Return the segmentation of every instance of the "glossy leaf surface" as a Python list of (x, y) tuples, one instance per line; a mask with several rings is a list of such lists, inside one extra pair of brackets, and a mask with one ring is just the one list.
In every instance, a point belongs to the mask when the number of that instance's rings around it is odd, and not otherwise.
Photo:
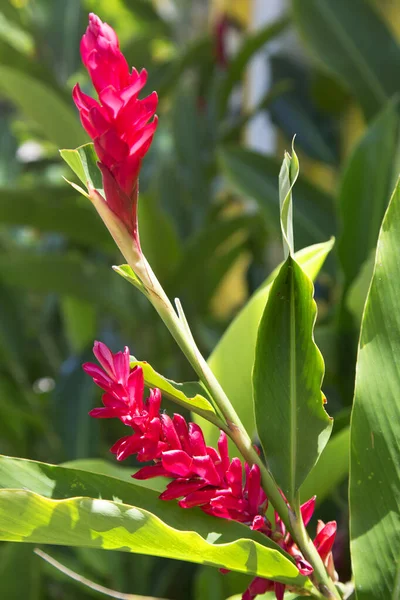
[(301, 585), (305, 580), (294, 565), (280, 550), (278, 546), (265, 537), (240, 524), (210, 517), (198, 510), (184, 511), (174, 502), (164, 502), (158, 499), (157, 492), (110, 477), (18, 459), (9, 459), (3, 456), (0, 460), (0, 486), (5, 489), (0, 490), (0, 539), (5, 540), (84, 546), (155, 555), (212, 565), (274, 578)]
[(313, 286), (311, 281), (296, 261), (290, 255), (281, 268), (271, 288), (258, 331), (253, 376), (254, 402), (257, 431), (265, 453), (270, 470), (289, 501), (294, 499), (299, 488), (314, 465), (329, 439), (332, 423), (323, 406), (324, 400), (321, 387), (324, 371), (323, 359), (313, 339), (313, 331), (316, 314), (316, 305), (313, 299)]
[(399, 597), (400, 515), (400, 465), (399, 450), (400, 428), (400, 362), (400, 313), (399, 308), (400, 286), (399, 242), (400, 236), (400, 186), (398, 183), (384, 218), (378, 241), (374, 272), (364, 311), (358, 355), (355, 394), (351, 425), (350, 508), (351, 550), (357, 600), (394, 600)]
[[(208, 360), (209, 364), (228, 396), (250, 436), (254, 435), (255, 430), (254, 413), (253, 409), (251, 376), (254, 360), (258, 326), (274, 279), (279, 271), (279, 267), (272, 272), (263, 285), (252, 297), (233, 321), (222, 337)], [(314, 245), (295, 254), (296, 258), (310, 277), (313, 280), (318, 274), (333, 245), (333, 240), (325, 243)], [(201, 420), (202, 426), (207, 438), (211, 442), (215, 442), (218, 436), (213, 426)]]

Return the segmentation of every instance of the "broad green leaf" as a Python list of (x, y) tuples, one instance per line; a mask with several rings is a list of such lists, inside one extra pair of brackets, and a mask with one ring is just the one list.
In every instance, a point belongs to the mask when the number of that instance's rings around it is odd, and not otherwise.
[(93, 143), (87, 143), (75, 149), (68, 149), (60, 150), (60, 155), (71, 168), (83, 184), (87, 187), (89, 184), (103, 195), (103, 190), (102, 175), (100, 170), (97, 165), (98, 160)]
[(336, 434), (332, 436), (322, 453), (317, 463), (311, 471), (303, 483), (300, 489), (300, 493), (301, 501), (304, 502), (316, 494), (317, 498), (317, 504), (321, 504), (337, 487), (345, 478), (348, 474), (349, 470), (349, 450), (350, 429), (346, 427)]
[(269, 41), (283, 32), (289, 24), (287, 16), (274, 22), (259, 30), (255, 33), (249, 36), (244, 40), (240, 49), (229, 65), (227, 72), (221, 84), (219, 103), (220, 114), (224, 116), (227, 106), (230, 95), (236, 83), (240, 81), (244, 74), (245, 70), (255, 53), (259, 51)]
[[(256, 200), (261, 210), (266, 216), (268, 224), (273, 224), (276, 230), (280, 232), (279, 209), (279, 189), (278, 184), (280, 165), (276, 159), (271, 157), (235, 146), (227, 146), (220, 149), (220, 159), (222, 170), (236, 189), (245, 195)], [(293, 210), (297, 244), (301, 248), (329, 237), (335, 233), (335, 215), (332, 198), (325, 192), (319, 189), (300, 176), (296, 184), (296, 200)]]
[(381, 223), (387, 206), (392, 180), (395, 152), (397, 143), (398, 115), (396, 111), (397, 103), (390, 103), (371, 124), (355, 148), (345, 168), (339, 191), (339, 202), (342, 221), (341, 235), (338, 240), (338, 254), (345, 277), (345, 289), (346, 291), (359, 272), (362, 265), (376, 244)]
[(244, 525), (211, 517), (196, 509), (191, 509), (189, 514), (174, 502), (166, 502), (159, 500), (157, 492), (139, 486), (106, 476), (19, 459), (1, 457), (0, 462), (0, 506), (0, 539), (7, 540), (92, 547), (161, 556), (206, 564), (270, 578), (302, 586), (306, 580), (276, 544), (263, 535), (252, 531)]
[[(249, 434), (253, 437), (255, 430), (254, 413), (253, 409), (251, 373), (253, 367), (258, 326), (274, 279), (279, 271), (279, 266), (269, 276), (262, 287), (255, 293), (229, 326), (209, 358), (208, 362), (215, 375), (225, 391)], [(333, 239), (331, 241), (309, 247), (300, 251), (295, 255), (296, 259), (312, 280), (316, 278), (323, 264), (333, 245)], [(216, 442), (218, 435), (214, 427), (201, 419), (201, 423), (207, 439), (211, 445)]]
[(334, 0), (292, 0), (294, 22), (298, 25), (306, 43), (312, 50), (316, 58), (337, 75), (359, 101), (369, 118), (379, 111), (392, 96), (400, 89), (397, 74), (400, 70), (400, 48), (379, 14), (374, 9), (370, 2), (363, 0)]
[(260, 324), (258, 333), (253, 374), (254, 405), (257, 430), (271, 472), (290, 502), (294, 500), (297, 492), (317, 460), (329, 439), (332, 423), (323, 406), (324, 400), (321, 387), (324, 371), (323, 359), (313, 339), (313, 331), (316, 315), (316, 306), (313, 296), (313, 283), (293, 257), (289, 255), (279, 272), (272, 285)]
[(400, 313), (399, 309), (400, 287), (399, 241), (400, 237), (400, 183), (398, 183), (384, 218), (378, 241), (374, 272), (364, 312), (358, 354), (354, 404), (351, 423), (350, 496), (350, 524), (352, 561), (357, 600), (395, 600), (399, 597), (400, 515), (400, 459), (399, 450), (400, 428)]
[(20, 252), (14, 251), (12, 255), (4, 254), (0, 255), (0, 278), (4, 283), (17, 288), (42, 293), (47, 293), (51, 292), (76, 298), (96, 305), (108, 314), (112, 313), (118, 316), (129, 320), (133, 319), (129, 287), (113, 274), (112, 270), (84, 259), (78, 255), (66, 254), (62, 255), (52, 254), (34, 254), (30, 251)]
[(181, 384), (165, 378), (157, 372), (146, 362), (136, 360), (131, 358), (131, 369), (138, 365), (142, 368), (144, 377), (145, 385), (151, 388), (159, 388), (166, 397), (192, 411), (206, 418), (217, 420), (217, 416), (213, 407), (209, 400), (204, 397), (207, 393), (199, 383), (195, 382), (190, 382)]
[(0, 89), (23, 113), (29, 119), (35, 122), (40, 128), (44, 136), (51, 142), (59, 147), (75, 147), (81, 144), (85, 137), (85, 133), (80, 125), (78, 115), (74, 113), (73, 107), (68, 105), (53, 89), (42, 82), (33, 78), (27, 74), (7, 66), (0, 65)]
[(108, 253), (112, 252), (115, 246), (104, 225), (89, 202), (70, 190), (66, 185), (58, 186), (46, 186), (23, 188), (0, 187), (0, 225), (17, 225), (33, 227), (43, 232), (55, 232), (64, 235), (68, 240), (104, 251)]

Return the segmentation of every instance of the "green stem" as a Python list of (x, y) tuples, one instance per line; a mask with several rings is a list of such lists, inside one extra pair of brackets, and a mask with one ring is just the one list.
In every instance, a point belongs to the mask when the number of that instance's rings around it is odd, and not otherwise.
[(328, 575), (324, 564), (317, 550), (309, 536), (303, 521), (300, 508), (300, 500), (298, 495), (294, 507), (295, 513), (292, 517), (292, 535), (298, 545), (301, 549), (304, 556), (313, 567), (314, 571), (313, 576), (319, 583), (318, 588), (325, 598), (333, 600), (340, 600), (341, 597), (333, 581)]
[(260, 469), (263, 487), (272, 505), (278, 513), (283, 522), (305, 556), (313, 566), (316, 577), (320, 583), (320, 591), (316, 597), (340, 599), (335, 587), (328, 575), (324, 565), (306, 531), (301, 518), (289, 514), (289, 508), (284, 500), (274, 479), (254, 448), (251, 440), (240, 419), (220, 384), (194, 342), (193, 337), (188, 333), (186, 323), (180, 320), (170, 301), (145, 258), (143, 256), (143, 268), (139, 273), (137, 263), (135, 269), (146, 288), (146, 294), (198, 376), (206, 387), (213, 399), (219, 412), (224, 418), (228, 427), (228, 434), (236, 445), (248, 465), (257, 464)]

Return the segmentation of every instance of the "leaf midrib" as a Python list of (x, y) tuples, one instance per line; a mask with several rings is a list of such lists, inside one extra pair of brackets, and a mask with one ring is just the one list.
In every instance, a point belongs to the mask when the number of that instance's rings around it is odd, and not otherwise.
[(322, 2), (316, 2), (315, 9), (320, 11), (321, 17), (327, 24), (331, 26), (332, 33), (343, 43), (343, 45), (348, 52), (348, 54), (355, 64), (364, 75), (366, 81), (376, 98), (381, 102), (384, 102), (389, 98), (375, 74), (369, 69), (368, 64), (364, 59), (362, 54), (357, 47), (347, 35), (345, 30), (341, 27), (341, 23), (336, 17), (335, 13), (330, 9), (326, 3), (322, 0)]
[(291, 259), (290, 274), (290, 451), (291, 455), (290, 466), (290, 494), (293, 500), (295, 492), (295, 484), (297, 437), (297, 399), (296, 376), (296, 328), (295, 305), (294, 282), (294, 275), (293, 262)]

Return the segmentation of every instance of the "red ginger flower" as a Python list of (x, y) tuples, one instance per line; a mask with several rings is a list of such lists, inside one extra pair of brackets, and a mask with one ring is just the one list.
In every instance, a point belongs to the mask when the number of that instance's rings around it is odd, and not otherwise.
[[(265, 516), (268, 500), (261, 486), (260, 468), (256, 465), (243, 467), (239, 458), (229, 459), (227, 436), (221, 431), (217, 450), (206, 445), (201, 428), (195, 423), (187, 423), (181, 415), (174, 414), (172, 420), (167, 414), (160, 414), (161, 394), (159, 389), (152, 389), (147, 400), (143, 401), (144, 379), (141, 367), (130, 368), (129, 349), (113, 354), (103, 343), (95, 342), (94, 353), (101, 366), (91, 363), (84, 364), (83, 368), (105, 392), (102, 397), (103, 407), (93, 409), (89, 414), (97, 418), (117, 418), (132, 429), (132, 433), (118, 440), (111, 450), (120, 461), (135, 453), (140, 462), (154, 461), (152, 465), (141, 468), (133, 477), (137, 479), (146, 479), (159, 476), (164, 476), (172, 479), (160, 497), (164, 500), (181, 499), (178, 504), (183, 508), (198, 506), (207, 514), (244, 523), (270, 537), (292, 556), (300, 572), (307, 576), (312, 574), (313, 570), (296, 545), (276, 511), (274, 527)], [(320, 522), (314, 544), (329, 571), (334, 571), (331, 551), (336, 532), (336, 522), (331, 522), (326, 525)], [(283, 600), (286, 585), (256, 577), (243, 595), (243, 600), (253, 600), (256, 596), (269, 590), (274, 590), (277, 600)], [(315, 508), (315, 496), (300, 507), (305, 526), (309, 523)]]
[(137, 216), (138, 177), (142, 160), (149, 148), (157, 125), (157, 117), (150, 121), (155, 113), (158, 101), (156, 92), (141, 100), (137, 97), (147, 82), (147, 73), (144, 69), (140, 73), (135, 69), (130, 72), (127, 62), (120, 49), (117, 35), (110, 26), (92, 13), (89, 16), (89, 25), (81, 41), (81, 57), (99, 97), (99, 102), (82, 92), (78, 83), (73, 89), (73, 99), (79, 111), (82, 124), (94, 143), (95, 149), (100, 161), (99, 166), (102, 172), (105, 196), (110, 209), (119, 217), (138, 244)]

